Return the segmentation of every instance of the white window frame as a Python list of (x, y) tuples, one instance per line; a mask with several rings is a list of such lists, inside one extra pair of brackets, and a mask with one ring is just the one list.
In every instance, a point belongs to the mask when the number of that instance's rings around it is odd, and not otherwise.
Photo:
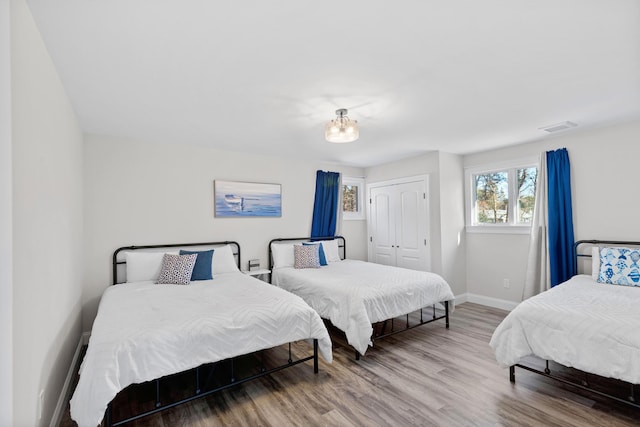
[(510, 219), (509, 223), (495, 224), (480, 224), (476, 223), (477, 214), (476, 213), (474, 175), (504, 171), (508, 171), (509, 203), (509, 211), (516, 213), (516, 205), (518, 198), (516, 182), (516, 171), (523, 168), (534, 167), (540, 172), (540, 161), (538, 157), (531, 157), (517, 160), (465, 167), (465, 196), (466, 204), (465, 208), (466, 222), (466, 231), (473, 233), (521, 234), (529, 234), (531, 229), (531, 224), (519, 224), (515, 222), (517, 215), (510, 215)]
[(340, 197), (341, 207), (342, 209), (342, 196), (343, 186), (347, 185), (354, 186), (358, 186), (358, 212), (348, 212), (342, 211), (343, 220), (366, 220), (366, 214), (364, 202), (365, 182), (364, 178), (345, 176), (343, 176), (340, 189), (341, 193)]

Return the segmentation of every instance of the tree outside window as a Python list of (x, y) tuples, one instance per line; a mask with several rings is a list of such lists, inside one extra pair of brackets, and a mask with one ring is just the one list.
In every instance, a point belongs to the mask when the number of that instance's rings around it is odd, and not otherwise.
[(517, 183), (518, 205), (518, 213), (517, 222), (520, 224), (529, 224), (532, 222), (535, 203), (535, 198), (537, 178), (537, 168), (533, 167), (517, 169)]
[(343, 219), (348, 220), (362, 220), (366, 219), (364, 199), (365, 192), (364, 185), (364, 179), (362, 178), (342, 176), (342, 203)]
[(471, 174), (473, 190), (473, 208), (471, 218), (471, 225), (528, 225), (532, 222), (535, 203), (535, 196), (537, 177), (537, 166), (526, 166)]
[(343, 185), (343, 212), (358, 212), (359, 208), (358, 199), (358, 194), (359, 186), (355, 185)]
[(474, 175), (476, 194), (476, 202), (477, 222), (481, 224), (494, 223), (507, 223), (509, 215), (508, 182), (507, 183), (508, 175), (506, 171), (502, 172)]

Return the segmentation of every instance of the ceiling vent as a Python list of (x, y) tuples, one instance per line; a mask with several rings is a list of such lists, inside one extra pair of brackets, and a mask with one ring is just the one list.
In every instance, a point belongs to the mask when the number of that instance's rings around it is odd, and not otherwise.
[(577, 126), (577, 124), (569, 121), (559, 123), (539, 128), (541, 130), (551, 133), (562, 131), (573, 128)]

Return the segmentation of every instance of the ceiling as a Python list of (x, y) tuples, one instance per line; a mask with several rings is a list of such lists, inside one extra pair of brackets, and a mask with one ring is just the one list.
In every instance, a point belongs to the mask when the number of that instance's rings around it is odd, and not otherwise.
[[(84, 131), (160, 143), (186, 144), (312, 159), (362, 167), (371, 166), (434, 150), (463, 154), (542, 139), (550, 135), (538, 128), (567, 120), (579, 125), (566, 133), (640, 118), (640, 2), (636, 0), (408, 0), (400, 2), (369, 0), (307, 2), (296, 0), (265, 1), (147, 0), (27, 0)], [(324, 126), (338, 108), (349, 108), (349, 116), (360, 123), (360, 140), (349, 144), (328, 144), (324, 139)]]

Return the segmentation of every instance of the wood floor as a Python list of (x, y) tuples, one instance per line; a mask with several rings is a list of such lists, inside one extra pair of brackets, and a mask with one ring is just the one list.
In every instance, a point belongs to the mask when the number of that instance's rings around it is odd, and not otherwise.
[[(311, 362), (306, 363), (131, 423), (131, 426), (300, 426), (412, 426), (640, 426), (640, 410), (602, 398), (576, 393), (573, 388), (520, 369), (516, 369), (516, 384), (509, 383), (508, 370), (498, 367), (488, 342), (494, 329), (505, 316), (507, 312), (470, 303), (457, 306), (451, 317), (450, 329), (445, 329), (444, 322), (435, 322), (380, 341), (359, 361), (355, 360), (353, 350), (336, 334), (333, 364), (320, 363), (320, 372), (314, 376)], [(123, 407), (137, 407), (137, 402), (154, 398), (139, 392), (120, 396)], [(67, 410), (62, 421), (61, 427), (75, 426)], [(300, 343), (293, 350), (304, 354), (309, 346)]]

